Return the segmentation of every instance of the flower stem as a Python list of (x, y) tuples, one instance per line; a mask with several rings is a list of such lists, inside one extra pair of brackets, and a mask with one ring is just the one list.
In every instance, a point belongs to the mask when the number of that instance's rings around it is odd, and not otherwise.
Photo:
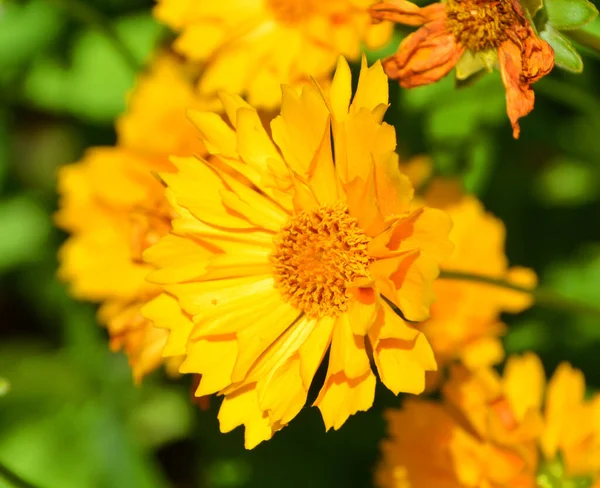
[(543, 288), (529, 288), (520, 286), (505, 280), (482, 275), (461, 272), (459, 271), (446, 271), (442, 270), (439, 277), (440, 279), (449, 280), (474, 282), (494, 286), (531, 295), (537, 305), (546, 308), (570, 312), (580, 314), (586, 314), (600, 316), (600, 308), (581, 301), (572, 299)]
[(11, 485), (17, 488), (40, 488), (25, 479), (15, 473), (1, 462), (0, 463), (0, 479), (4, 479)]

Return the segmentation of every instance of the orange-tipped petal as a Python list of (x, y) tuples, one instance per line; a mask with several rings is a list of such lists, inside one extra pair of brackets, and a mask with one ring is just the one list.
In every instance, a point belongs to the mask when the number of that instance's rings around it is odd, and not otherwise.
[(507, 112), (513, 128), (513, 136), (518, 139), (520, 131), (518, 120), (532, 111), (534, 104), (534, 95), (531, 85), (549, 73), (554, 65), (554, 52), (548, 43), (536, 36), (531, 27), (527, 27), (526, 31), (522, 33), (520, 45), (510, 38), (498, 47), (498, 55), (502, 77), (506, 90)]
[(465, 49), (457, 44), (453, 35), (446, 30), (445, 19), (439, 19), (425, 25), (405, 38), (400, 45), (396, 54), (384, 60), (383, 64), (387, 75), (392, 79), (398, 79), (402, 87), (409, 88), (429, 84), (437, 81), (444, 77), (457, 64)]
[(518, 139), (520, 132), (520, 128), (518, 120), (532, 111), (534, 106), (534, 93), (531, 87), (528, 83), (523, 81), (522, 75), (523, 71), (523, 64), (521, 56), (521, 49), (511, 39), (502, 43), (498, 49), (498, 55), (502, 79), (506, 90), (506, 97), (507, 113), (513, 128), (513, 138)]
[(527, 37), (524, 41), (522, 54), (523, 64), (523, 75), (530, 85), (550, 73), (554, 66), (554, 52), (551, 46), (545, 41), (537, 37), (531, 28), (529, 28)]
[(438, 2), (428, 6), (421, 8), (413, 3), (406, 0), (388, 0), (376, 4), (370, 7), (370, 11), (372, 18), (376, 21), (382, 21), (386, 20), (407, 25), (419, 26), (435, 20), (443, 18), (445, 14), (444, 4)]

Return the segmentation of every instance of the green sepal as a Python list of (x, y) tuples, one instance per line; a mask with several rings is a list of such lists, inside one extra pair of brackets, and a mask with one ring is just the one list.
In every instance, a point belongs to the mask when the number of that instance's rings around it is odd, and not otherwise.
[(537, 12), (541, 10), (543, 8), (544, 4), (543, 0), (522, 0), (522, 2), (521, 2), (523, 6), (529, 14), (531, 18), (534, 18)]
[(598, 16), (598, 11), (594, 5), (588, 0), (546, 0), (545, 8), (548, 18), (549, 23), (556, 29), (561, 30), (569, 30), (579, 28), (594, 20)]
[(545, 29), (540, 33), (540, 37), (550, 44), (554, 51), (555, 61), (556, 66), (568, 71), (575, 73), (581, 73), (584, 67), (582, 58), (567, 38), (566, 38), (559, 32), (553, 28), (550, 24), (546, 24)]

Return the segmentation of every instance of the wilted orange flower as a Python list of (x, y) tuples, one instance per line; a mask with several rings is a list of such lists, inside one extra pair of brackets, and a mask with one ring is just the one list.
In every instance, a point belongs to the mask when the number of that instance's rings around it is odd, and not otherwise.
[(174, 45), (177, 50), (192, 60), (204, 62), (205, 73), (200, 82), (201, 93), (211, 96), (221, 90), (246, 96), (252, 105), (273, 108), (279, 104), (280, 84), (300, 84), (309, 82), (313, 77), (319, 80), (329, 79), (339, 54), (355, 61), (359, 59), (362, 41), (371, 46), (380, 46), (390, 39), (392, 24), (372, 25), (368, 9), (373, 0), (231, 0), (209, 1), (187, 0), (159, 0), (154, 15), (181, 34)]
[[(497, 363), (503, 359), (504, 353), (499, 336), (504, 333), (505, 327), (500, 320), (501, 312), (518, 313), (532, 304), (533, 300), (529, 294), (511, 291), (482, 283), (444, 278), (434, 282), (436, 301), (432, 306), (431, 318), (422, 324), (422, 330), (431, 344), (439, 364), (457, 359), (470, 368)], [(450, 238), (454, 245), (454, 250), (451, 256), (441, 264), (441, 269), (447, 272), (469, 273), (495, 279), (502, 279), (514, 284), (532, 289), (536, 284), (536, 275), (531, 269), (509, 266), (504, 247), (506, 231), (502, 221), (491, 215), (474, 196), (464, 194), (457, 181), (436, 179), (429, 184), (424, 200), (426, 205), (445, 210), (451, 217), (454, 223)]]
[(383, 458), (377, 473), (377, 485), (386, 488), (427, 488), (431, 487), (474, 488), (532, 488), (571, 487), (590, 488), (600, 473), (600, 422), (600, 395), (587, 402), (583, 399), (583, 375), (563, 362), (550, 382), (546, 392), (543, 367), (538, 357), (531, 353), (523, 356), (509, 358), (502, 378), (494, 370), (485, 368), (471, 373), (463, 367), (454, 368), (450, 380), (444, 388), (442, 401), (408, 400), (400, 411), (387, 411), (389, 438), (382, 443)]
[(352, 100), (350, 67), (341, 57), (328, 97), (316, 86), (306, 86), (301, 94), (284, 85), (281, 112), (271, 123), (272, 137), (268, 135), (255, 110), (236, 96), (221, 95), (230, 126), (214, 113), (191, 113), (211, 158), (173, 158), (179, 172), (163, 175), (169, 200), (177, 213), (172, 232), (145, 253), (145, 260), (158, 268), (149, 279), (164, 286), (165, 293), (146, 306), (143, 312), (158, 325), (171, 331), (165, 355), (187, 355), (180, 372), (202, 374), (196, 395), (224, 394), (219, 416), (222, 431), (227, 432), (242, 424), (246, 426), (246, 447), (251, 448), (290, 422), (304, 406), (314, 375), (329, 350), (327, 376), (316, 401), (327, 428), (339, 428), (351, 414), (372, 406), (376, 381), (369, 359), (373, 359), (382, 382), (394, 392), (423, 392), (425, 371), (436, 369), (433, 353), (423, 335), (394, 312), (396, 306), (408, 320), (420, 321), (427, 318), (439, 262), (452, 250), (447, 237), (451, 223), (444, 211), (410, 207), (413, 191), (408, 179), (399, 171), (394, 128), (381, 121), (388, 105), (388, 84), (380, 62), (368, 69), (364, 60), (356, 93)]
[(72, 234), (60, 250), (60, 277), (70, 283), (70, 290), (75, 297), (101, 303), (98, 316), (101, 323), (107, 326), (111, 337), (111, 347), (115, 350), (123, 348), (129, 358), (136, 381), (162, 362), (162, 352), (168, 333), (155, 327), (139, 313), (141, 306), (159, 293), (160, 288), (145, 281), (152, 267), (142, 261), (142, 252), (170, 230), (171, 211), (164, 197), (164, 188), (153, 173), (173, 170), (168, 158), (170, 154), (186, 155), (204, 151), (192, 125), (186, 118), (185, 109), (198, 105), (191, 80), (186, 77), (183, 66), (172, 57), (164, 55), (157, 58), (150, 73), (141, 77), (129, 100), (128, 109), (117, 123), (119, 142), (117, 146), (90, 149), (81, 162), (63, 167), (59, 172), (58, 191), (61, 197), (59, 211), (56, 216), (57, 224)]
[(554, 64), (554, 53), (549, 44), (537, 36), (518, 0), (449, 0), (422, 8), (406, 0), (386, 0), (370, 7), (374, 20), (388, 20), (421, 28), (403, 40), (396, 54), (386, 59), (384, 65), (387, 75), (400, 81), (401, 86), (409, 88), (424, 85), (437, 81), (449, 73), (452, 68), (456, 67), (457, 78), (464, 79), (485, 68), (490, 70), (498, 64), (506, 91), (507, 112), (513, 128), (513, 137), (518, 138), (520, 130), (518, 120), (530, 112), (534, 105), (534, 95), (531, 85), (550, 72)]

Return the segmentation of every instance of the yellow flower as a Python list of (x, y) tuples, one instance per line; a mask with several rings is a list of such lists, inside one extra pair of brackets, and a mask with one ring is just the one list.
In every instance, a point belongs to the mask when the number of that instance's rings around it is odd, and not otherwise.
[(164, 330), (156, 328), (140, 314), (140, 307), (160, 292), (159, 287), (146, 283), (146, 277), (152, 267), (142, 261), (142, 252), (170, 230), (171, 211), (164, 197), (164, 189), (153, 173), (173, 170), (168, 158), (170, 154), (186, 155), (204, 151), (192, 125), (184, 115), (188, 106), (200, 106), (194, 95), (191, 80), (186, 77), (182, 66), (172, 57), (163, 54), (155, 60), (150, 73), (141, 77), (129, 100), (128, 110), (117, 123), (119, 146), (90, 149), (81, 162), (63, 167), (59, 174), (58, 189), (61, 199), (56, 221), (58, 225), (72, 234), (59, 252), (60, 265), (59, 276), (70, 284), (70, 290), (75, 297), (100, 303), (99, 321), (108, 327), (113, 350), (124, 349), (129, 358), (136, 380), (162, 363), (162, 351), (168, 335)]
[(397, 487), (424, 488), (434, 487), (547, 488), (559, 486), (590, 488), (600, 472), (600, 452), (599, 395), (587, 403), (583, 399), (583, 375), (565, 363), (560, 366), (544, 394), (545, 380), (542, 364), (536, 355), (529, 353), (522, 356), (509, 358), (502, 378), (493, 369), (483, 368), (472, 373), (462, 366), (453, 369), (450, 380), (444, 388), (442, 402), (415, 400), (406, 402), (402, 410), (387, 412), (389, 438), (381, 444), (383, 458), (376, 476), (378, 485), (387, 488)]
[(230, 126), (214, 113), (191, 113), (211, 158), (173, 158), (179, 172), (163, 175), (169, 199), (178, 216), (173, 222), (173, 232), (147, 251), (143, 257), (158, 269), (149, 276), (167, 292), (146, 306), (143, 312), (158, 325), (171, 331), (165, 355), (187, 355), (179, 371), (203, 375), (195, 395), (224, 394), (219, 416), (222, 432), (227, 432), (242, 424), (246, 426), (246, 447), (251, 448), (290, 422), (304, 405), (317, 369), (329, 350), (328, 374), (316, 401), (327, 428), (339, 428), (351, 414), (372, 406), (376, 380), (369, 361), (372, 356), (383, 383), (394, 392), (423, 392), (425, 371), (437, 368), (425, 337), (395, 313), (391, 305), (400, 309), (408, 320), (425, 320), (433, 298), (432, 283), (438, 273), (438, 263), (452, 251), (447, 237), (451, 222), (443, 211), (410, 207), (413, 191), (409, 180), (399, 172), (394, 128), (381, 121), (388, 105), (388, 86), (380, 62), (368, 69), (364, 61), (353, 102), (349, 66), (341, 57), (328, 97), (315, 86), (305, 87), (301, 94), (284, 85), (281, 114), (271, 122), (271, 138), (253, 108), (234, 95), (221, 95)]
[[(437, 299), (431, 310), (431, 318), (423, 324), (423, 331), (432, 345), (438, 362), (445, 363), (453, 359), (460, 359), (469, 369), (502, 361), (504, 353), (499, 336), (504, 333), (505, 327), (499, 317), (502, 312), (518, 313), (532, 304), (531, 296), (523, 293), (508, 291), (496, 286), (457, 280), (444, 279), (435, 281), (434, 288)], [(505, 239), (505, 228), (502, 221), (491, 215), (474, 196), (465, 195), (456, 182), (437, 179), (430, 184), (423, 201), (428, 205), (447, 211), (454, 223), (450, 238), (454, 245), (454, 250), (450, 258), (443, 262), (441, 267), (444, 271), (476, 274), (491, 278), (502, 279), (524, 287), (533, 288), (536, 284), (536, 275), (531, 269), (516, 267), (509, 268), (504, 249)]]
[(328, 79), (338, 56), (343, 55), (353, 60), (358, 60), (362, 41), (374, 46), (382, 45), (389, 39), (392, 29), (390, 23), (372, 25), (368, 8), (373, 0), (223, 0), (214, 2), (191, 0), (159, 0), (155, 12), (157, 18), (181, 33), (174, 47), (192, 60), (205, 62), (205, 72), (200, 82), (200, 91), (211, 96), (220, 90), (247, 96), (252, 105), (273, 108), (279, 103), (280, 83), (294, 84), (310, 82), (310, 78)]
[(150, 66), (150, 72), (140, 77), (133, 91), (129, 94), (126, 112), (117, 120), (116, 125), (119, 145), (151, 157), (167, 157), (173, 155), (189, 155), (199, 152), (204, 152), (203, 146), (199, 143), (195, 127), (187, 119), (186, 113), (188, 109), (206, 109), (209, 100), (200, 100), (194, 85), (199, 75), (190, 67), (180, 61), (172, 54), (163, 53), (156, 56)]
[(541, 441), (541, 447), (545, 457), (550, 461), (560, 457), (564, 463), (564, 471), (571, 476), (588, 476), (593, 473), (600, 483), (600, 395), (596, 394), (589, 400), (585, 400), (585, 379), (583, 373), (567, 363), (561, 363), (548, 385), (545, 410), (546, 426)]

